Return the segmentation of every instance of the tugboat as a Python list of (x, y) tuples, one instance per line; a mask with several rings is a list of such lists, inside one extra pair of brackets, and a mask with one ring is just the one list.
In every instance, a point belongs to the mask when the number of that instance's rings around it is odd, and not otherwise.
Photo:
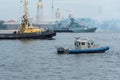
[(45, 30), (41, 28), (34, 27), (30, 27), (29, 20), (28, 20), (27, 5), (27, 0), (24, 0), (24, 12), (23, 19), (21, 23), (20, 28), (19, 30), (14, 32), (11, 34), (0, 34), (0, 39), (50, 39), (54, 37), (52, 36), (56, 36), (56, 32), (49, 30)]
[(93, 41), (88, 39), (84, 39), (76, 38), (75, 42), (74, 46), (75, 44), (75, 49), (65, 49), (62, 47), (58, 47), (57, 49), (57, 53), (61, 54), (66, 53), (72, 54), (85, 53), (103, 53), (108, 50), (109, 50), (109, 46), (104, 46), (102, 47), (95, 45)]

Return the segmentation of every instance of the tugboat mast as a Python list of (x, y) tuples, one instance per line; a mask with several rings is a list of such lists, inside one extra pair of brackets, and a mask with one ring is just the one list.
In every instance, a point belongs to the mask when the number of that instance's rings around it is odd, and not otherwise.
[(24, 13), (22, 22), (20, 28), (19, 32), (22, 33), (24, 33), (25, 30), (28, 29), (28, 18), (27, 5), (27, 0), (24, 0)]
[(27, 15), (27, 0), (24, 0), (24, 15)]
[(27, 5), (27, 0), (24, 0), (24, 13), (23, 17), (26, 23), (27, 26), (28, 23), (28, 18)]

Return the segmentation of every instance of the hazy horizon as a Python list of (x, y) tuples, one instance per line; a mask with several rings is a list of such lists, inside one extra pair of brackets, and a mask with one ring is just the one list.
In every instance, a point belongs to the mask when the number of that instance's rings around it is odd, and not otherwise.
[[(105, 20), (116, 19), (120, 19), (120, 4), (119, 6), (120, 0), (89, 0), (91, 1), (85, 0), (60, 0), (62, 1), (58, 0), (53, 0), (54, 2), (54, 14), (57, 8), (59, 8), (61, 12), (61, 17), (63, 18), (67, 18), (69, 13), (69, 11), (71, 11), (74, 17), (77, 18), (90, 18), (95, 19), (99, 21)], [(24, 0), (10, 0), (12, 1), (5, 0), (1, 0), (0, 3), (1, 3), (0, 8), (1, 11), (0, 20), (20, 20), (23, 14), (23, 3), (20, 2)], [(52, 14), (51, 15), (52, 11), (52, 0), (43, 0), (44, 6), (44, 13), (43, 17), (46, 19), (50, 19)], [(37, 8), (37, 4), (38, 0), (33, 0), (35, 1), (29, 0), (28, 0), (29, 4), (28, 5), (30, 18), (31, 17), (35, 19), (36, 17)]]

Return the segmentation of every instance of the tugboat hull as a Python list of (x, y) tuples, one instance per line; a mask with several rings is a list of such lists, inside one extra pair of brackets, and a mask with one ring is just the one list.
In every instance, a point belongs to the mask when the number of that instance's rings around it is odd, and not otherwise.
[(46, 32), (36, 33), (25, 33), (11, 34), (0, 34), (0, 39), (49, 39), (53, 37), (54, 36), (56, 36), (56, 33), (52, 31), (44, 31)]

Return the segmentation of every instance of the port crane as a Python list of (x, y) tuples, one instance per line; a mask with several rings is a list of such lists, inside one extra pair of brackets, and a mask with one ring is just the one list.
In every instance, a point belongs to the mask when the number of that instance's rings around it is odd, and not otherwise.
[(40, 22), (41, 18), (42, 20), (43, 14), (43, 10), (44, 4), (42, 0), (38, 0), (37, 7), (37, 8), (36, 21), (37, 23)]

